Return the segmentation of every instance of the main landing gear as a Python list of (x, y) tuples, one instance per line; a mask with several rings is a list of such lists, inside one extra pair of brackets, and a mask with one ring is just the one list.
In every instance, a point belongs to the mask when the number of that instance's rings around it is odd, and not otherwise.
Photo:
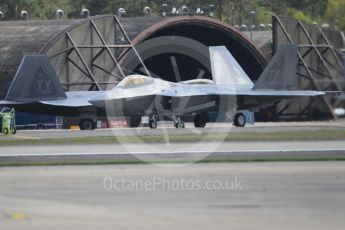
[[(195, 128), (205, 128), (207, 123), (209, 122), (208, 115), (206, 114), (196, 114), (193, 119), (193, 121)], [(174, 127), (177, 128), (185, 128), (185, 123), (182, 119), (181, 121), (181, 117), (177, 116), (178, 117), (174, 117)]]
[(198, 114), (194, 116), (194, 124), (195, 128), (205, 128), (208, 121), (208, 115), (206, 114)]
[(80, 130), (94, 130), (96, 127), (96, 122), (92, 119), (82, 119), (79, 124)]
[[(208, 122), (209, 122), (208, 115), (206, 114), (196, 114), (193, 119), (194, 125), (197, 128), (205, 128)], [(185, 128), (185, 123), (181, 118), (180, 116), (173, 116), (172, 118), (174, 123), (174, 127), (177, 128)], [(158, 116), (156, 115), (152, 115), (149, 117), (149, 121), (148, 123), (150, 128), (152, 129), (156, 129), (158, 125), (157, 123), (158, 121)]]
[[(149, 117), (149, 127), (152, 129), (156, 129), (158, 126), (158, 117), (157, 115), (153, 115)], [(175, 117), (174, 115), (173, 119), (174, 123), (174, 127), (177, 128), (185, 128), (185, 124), (184, 121), (182, 121), (180, 117)]]

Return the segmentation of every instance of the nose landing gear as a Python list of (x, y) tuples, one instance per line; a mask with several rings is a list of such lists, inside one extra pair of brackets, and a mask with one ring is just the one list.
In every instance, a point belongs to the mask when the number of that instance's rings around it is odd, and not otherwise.
[(158, 122), (157, 124), (158, 120), (157, 115), (152, 115), (151, 117), (150, 115), (149, 122), (149, 127), (152, 129), (156, 129), (158, 125)]
[(181, 120), (181, 117), (175, 117), (174, 120), (174, 127), (177, 128), (185, 128), (185, 125), (184, 121)]

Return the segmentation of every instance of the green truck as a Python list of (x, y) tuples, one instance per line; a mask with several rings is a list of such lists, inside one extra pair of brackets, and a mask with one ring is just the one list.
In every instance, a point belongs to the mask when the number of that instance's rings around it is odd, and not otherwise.
[(14, 134), (13, 135), (16, 133), (15, 120), (15, 110), (13, 109), (2, 109), (0, 113), (0, 133), (2, 133), (6, 135), (10, 134)]

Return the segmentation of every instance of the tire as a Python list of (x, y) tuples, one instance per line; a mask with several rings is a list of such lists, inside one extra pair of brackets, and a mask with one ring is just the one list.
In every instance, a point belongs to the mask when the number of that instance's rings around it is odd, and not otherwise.
[(3, 134), (8, 135), (9, 133), (9, 132), (8, 128), (4, 128), (3, 130)]
[(17, 131), (15, 127), (14, 129), (11, 130), (11, 134), (14, 135), (18, 132)]
[(241, 113), (237, 113), (235, 116), (234, 123), (235, 127), (244, 127), (246, 124), (246, 119), (245, 115)]
[(94, 130), (96, 127), (95, 122), (89, 119), (84, 120), (80, 121), (79, 125), (81, 130)]
[(208, 120), (207, 117), (207, 115), (203, 115), (199, 114), (195, 116), (194, 119), (194, 124), (195, 128), (205, 128)]
[(130, 128), (134, 128), (139, 127), (139, 124), (140, 126), (142, 120), (141, 116), (132, 116), (131, 118), (130, 116), (129, 122), (129, 126)]
[(152, 129), (156, 129), (158, 125), (156, 120), (154, 119), (150, 119), (149, 122), (149, 127)]
[(174, 124), (175, 128), (178, 128), (176, 129), (181, 128), (185, 128), (185, 125), (183, 121), (175, 121)]

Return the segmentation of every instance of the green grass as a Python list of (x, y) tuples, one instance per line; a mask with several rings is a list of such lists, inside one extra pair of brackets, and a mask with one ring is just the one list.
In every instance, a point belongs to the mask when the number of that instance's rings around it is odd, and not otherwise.
[[(202, 142), (220, 141), (233, 142), (238, 141), (242, 142), (251, 141), (301, 141), (336, 140), (345, 140), (345, 129), (343, 130), (330, 130), (314, 131), (268, 132), (263, 132), (261, 133), (257, 132), (220, 134), (182, 135), (169, 135), (169, 141), (172, 143), (182, 143), (204, 141)], [(67, 138), (45, 139), (24, 139), (0, 140), (0, 146), (37, 145), (57, 145), (100, 144), (129, 143), (138, 143), (142, 142), (147, 143), (164, 143), (166, 140), (164, 136), (134, 136), (122, 137), (106, 136), (104, 137), (85, 137)]]
[(169, 161), (171, 160), (163, 161), (141, 161), (140, 159), (126, 160), (84, 160), (66, 161), (44, 162), (0, 162), (0, 167), (22, 167), (45, 166), (72, 166), (105, 165), (113, 165), (146, 164), (182, 164), (195, 163), (199, 164), (206, 163), (249, 163), (272, 162), (301, 162), (340, 161), (345, 161), (345, 157), (332, 157), (327, 156), (323, 157), (268, 157), (262, 158), (256, 157), (234, 158), (230, 157), (212, 158), (207, 158), (198, 162), (186, 161)]

